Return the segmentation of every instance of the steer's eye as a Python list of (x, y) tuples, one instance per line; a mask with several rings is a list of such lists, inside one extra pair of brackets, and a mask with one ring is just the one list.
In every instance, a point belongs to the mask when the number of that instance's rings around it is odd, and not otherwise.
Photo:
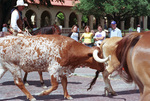
[(93, 57), (93, 54), (89, 53), (88, 55), (89, 57)]

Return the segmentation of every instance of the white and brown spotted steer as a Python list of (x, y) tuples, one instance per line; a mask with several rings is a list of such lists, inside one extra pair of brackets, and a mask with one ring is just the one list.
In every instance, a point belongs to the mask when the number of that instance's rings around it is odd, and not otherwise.
[(82, 65), (88, 66), (93, 69), (95, 69), (99, 71), (103, 71), (104, 67), (103, 63), (109, 59), (108, 57), (104, 59), (98, 58), (102, 56), (101, 55), (100, 49), (98, 47), (92, 48), (86, 46), (68, 37), (57, 35), (47, 35), (39, 36), (41, 35), (37, 36), (26, 36), (22, 37), (10, 36), (4, 37), (0, 39), (0, 64), (1, 62), (0, 69), (0, 78), (2, 77), (7, 70), (11, 72), (14, 78), (14, 82), (22, 91), (27, 97), (30, 100), (36, 100), (28, 91), (25, 87), (22, 81), (21, 75), (21, 69), (25, 71), (26, 72), (38, 71), (39, 72), (49, 72), (51, 79), (51, 83), (52, 87), (51, 88), (40, 93), (39, 95), (47, 95), (52, 92), (52, 91), (57, 89), (58, 85), (58, 80), (60, 77), (64, 92), (64, 98), (71, 99), (73, 98), (68, 94), (67, 89), (67, 76), (73, 72), (74, 72), (75, 68), (76, 68)]

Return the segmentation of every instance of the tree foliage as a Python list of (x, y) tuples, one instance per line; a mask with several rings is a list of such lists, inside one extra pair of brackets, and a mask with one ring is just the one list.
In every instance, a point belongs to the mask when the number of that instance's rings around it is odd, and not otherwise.
[[(2, 25), (5, 23), (7, 23), (10, 18), (10, 14), (12, 8), (13, 10), (13, 8), (16, 4), (16, 1), (18, 0), (0, 0), (0, 31), (2, 29)], [(44, 5), (48, 7), (49, 7), (53, 6), (51, 5), (51, 1), (60, 2), (62, 3), (66, 1), (63, 0), (39, 0), (40, 1), (40, 5)], [(36, 3), (34, 2), (38, 0), (31, 0), (29, 0), (33, 3)], [(27, 0), (24, 0), (24, 2), (27, 2)]]
[(96, 17), (108, 17), (113, 20), (119, 21), (123, 21), (127, 18), (143, 16), (149, 16), (150, 14), (150, 0), (80, 0), (80, 3), (76, 4), (73, 8), (73, 9), (78, 11), (86, 15), (94, 15)]

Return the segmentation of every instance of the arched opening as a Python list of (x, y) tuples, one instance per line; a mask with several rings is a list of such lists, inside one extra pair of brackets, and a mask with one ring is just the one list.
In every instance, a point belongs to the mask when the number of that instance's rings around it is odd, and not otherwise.
[(72, 26), (77, 24), (78, 20), (76, 14), (73, 12), (72, 12), (69, 17), (69, 27), (73, 27)]
[(97, 24), (98, 26), (97, 21), (97, 20), (93, 15), (93, 29), (97, 29)]
[(134, 20), (134, 28), (136, 29), (138, 24), (140, 24), (139, 21), (139, 17), (135, 17)]
[(44, 11), (41, 16), (41, 27), (47, 26), (51, 25), (51, 20), (50, 17), (51, 19), (49, 12), (48, 11)]
[(36, 26), (36, 13), (32, 10), (28, 10), (25, 15), (27, 18), (28, 24), (26, 23), (24, 24), (27, 24), (27, 27), (29, 23), (29, 27), (32, 27), (32, 29), (35, 24)]
[(147, 24), (149, 24), (147, 26), (149, 30), (150, 28), (150, 17), (148, 16)]
[(62, 12), (58, 12), (56, 15), (55, 23), (58, 25), (62, 26), (63, 28), (65, 26), (64, 22), (65, 18), (64, 14)]
[(82, 18), (81, 25), (84, 30), (84, 27), (87, 25), (89, 25), (89, 17), (85, 15), (83, 15)]
[(132, 18), (127, 18), (126, 17), (125, 22), (124, 26), (125, 24), (125, 29), (129, 29), (130, 27), (130, 19)]

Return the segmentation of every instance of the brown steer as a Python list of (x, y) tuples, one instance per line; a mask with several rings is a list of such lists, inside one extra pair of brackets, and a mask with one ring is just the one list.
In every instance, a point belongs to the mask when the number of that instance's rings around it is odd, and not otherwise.
[(104, 67), (103, 63), (107, 61), (109, 59), (108, 57), (104, 59), (100, 59), (101, 55), (100, 49), (98, 47), (92, 48), (86, 46), (68, 37), (57, 35), (42, 35), (44, 36), (38, 35), (40, 36), (25, 36), (23, 37), (9, 36), (1, 38), (0, 43), (0, 64), (1, 62), (0, 71), (0, 78), (2, 77), (7, 70), (11, 72), (14, 78), (15, 83), (22, 91), (26, 95), (29, 100), (36, 100), (28, 91), (24, 86), (24, 85), (21, 79), (21, 69), (25, 71), (26, 72), (38, 71), (43, 72), (49, 72), (51, 79), (51, 83), (52, 87), (51, 88), (40, 93), (39, 95), (47, 95), (52, 92), (52, 91), (57, 89), (58, 85), (58, 79), (61, 78), (61, 82), (63, 87), (64, 93), (64, 98), (71, 99), (73, 98), (68, 94), (67, 87), (67, 76), (73, 72), (78, 67), (82, 65), (87, 66), (98, 71), (103, 71)]
[[(114, 91), (112, 87), (109, 79), (108, 76), (118, 68), (120, 64), (119, 60), (117, 58), (116, 54), (117, 42), (121, 40), (123, 38), (119, 37), (111, 37), (113, 38), (108, 38), (104, 40), (103, 41), (100, 46), (99, 46), (102, 53), (102, 56), (105, 58), (109, 56), (110, 55), (111, 55), (111, 59), (110, 60), (106, 62), (105, 67), (105, 69), (102, 74), (103, 76), (103, 77), (105, 84), (105, 94), (107, 97), (110, 92), (112, 96), (113, 95), (117, 95), (115, 91)], [(96, 75), (92, 82), (91, 83), (90, 87), (87, 89), (91, 89), (91, 88), (94, 84), (95, 83), (99, 73), (101, 73), (97, 71), (96, 74)]]

